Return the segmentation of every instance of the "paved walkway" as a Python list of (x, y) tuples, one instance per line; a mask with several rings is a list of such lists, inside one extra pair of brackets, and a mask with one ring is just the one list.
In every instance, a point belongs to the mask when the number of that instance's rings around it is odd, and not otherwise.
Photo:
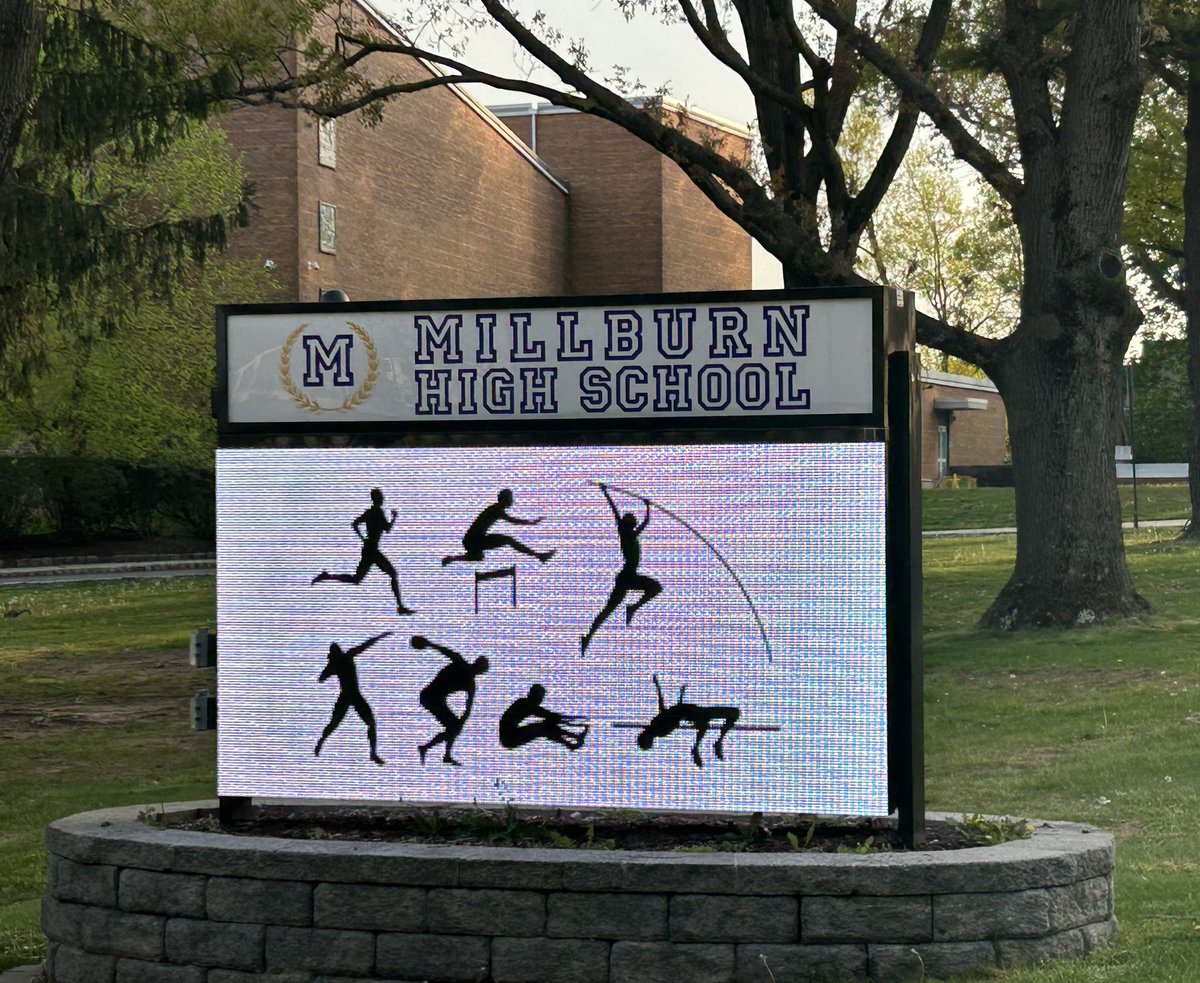
[(0, 983), (40, 983), (45, 979), (41, 964), (14, 968), (0, 972)]
[[(998, 528), (942, 530), (927, 530), (923, 532), (923, 538), (932, 539), (957, 538), (970, 538), (1007, 535), (1016, 535), (1016, 527)], [(1167, 519), (1163, 520), (1139, 520), (1138, 528), (1182, 528), (1188, 521), (1184, 519)], [(1134, 529), (1133, 521), (1127, 521), (1122, 523), (1124, 529)]]

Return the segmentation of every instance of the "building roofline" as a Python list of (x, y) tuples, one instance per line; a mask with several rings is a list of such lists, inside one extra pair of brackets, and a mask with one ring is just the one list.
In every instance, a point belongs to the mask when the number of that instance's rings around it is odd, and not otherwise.
[[(641, 110), (660, 103), (668, 111), (677, 113), (711, 128), (719, 129), (744, 139), (751, 139), (752, 133), (747, 127), (704, 110), (689, 106), (668, 97), (648, 96), (636, 96), (629, 99), (630, 104)], [(581, 111), (568, 107), (564, 107), (545, 102), (525, 102), (493, 105), (487, 108), (498, 117), (514, 116), (575, 114)]]
[(998, 389), (993, 382), (985, 377), (984, 378), (922, 369), (920, 373), (920, 381), (927, 384), (946, 386), (955, 388), (997, 393)]
[[(449, 83), (443, 87), (452, 92), (486, 124), (563, 193), (569, 196), (570, 190), (566, 182), (559, 177), (485, 105), (456, 84)], [(389, 34), (401, 43), (410, 44), (409, 39), (389, 21), (372, 0), (353, 0)], [(432, 74), (444, 77), (450, 74), (439, 65), (414, 56), (416, 60)]]

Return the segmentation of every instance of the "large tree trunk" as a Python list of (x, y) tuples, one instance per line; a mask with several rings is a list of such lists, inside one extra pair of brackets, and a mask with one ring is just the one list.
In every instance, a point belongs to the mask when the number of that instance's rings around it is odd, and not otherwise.
[(1079, 336), (1057, 342), (1025, 343), (1012, 350), (995, 379), (1003, 396), (1009, 420), (1016, 491), (1017, 557), (1012, 576), (983, 618), (983, 625), (1007, 630), (1024, 627), (1087, 625), (1108, 618), (1149, 612), (1149, 604), (1134, 590), (1125, 562), (1119, 500), (1114, 479), (1113, 436), (1107, 422), (1111, 417), (1108, 408), (1116, 404), (1120, 355), (1112, 351), (1102, 365), (1081, 360), (1072, 348)]
[(1191, 510), (1190, 519), (1182, 537), (1200, 542), (1200, 59), (1189, 65), (1185, 135), (1186, 168), (1183, 200), (1184, 208), (1184, 277), (1183, 304), (1186, 320), (1189, 383), (1192, 400), (1192, 418), (1189, 439), (1189, 479)]
[(46, 22), (46, 9), (38, 0), (0, 0), (0, 181), (4, 180), (13, 159), (32, 97), (35, 71)]

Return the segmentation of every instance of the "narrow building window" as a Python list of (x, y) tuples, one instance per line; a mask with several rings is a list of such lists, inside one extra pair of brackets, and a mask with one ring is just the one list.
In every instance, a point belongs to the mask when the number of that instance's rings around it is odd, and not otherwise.
[(336, 206), (325, 202), (319, 202), (319, 250), (326, 253), (336, 253)]
[(329, 168), (336, 168), (336, 118), (321, 118), (318, 123), (318, 163)]

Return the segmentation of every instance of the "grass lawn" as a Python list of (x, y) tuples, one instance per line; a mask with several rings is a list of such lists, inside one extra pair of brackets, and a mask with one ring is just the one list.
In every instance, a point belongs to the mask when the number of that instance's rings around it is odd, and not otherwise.
[[(989, 488), (959, 489), (943, 488), (926, 490), (922, 494), (923, 524), (926, 530), (1009, 528), (1015, 525), (1013, 488)], [(1190, 515), (1189, 491), (1186, 484), (1139, 484), (1137, 491), (1138, 520), (1185, 519)], [(1133, 521), (1133, 490), (1131, 485), (1121, 485), (1122, 517), (1124, 521)]]
[[(1084, 962), (1002, 975), (1015, 983), (1191, 983), (1200, 977), (1200, 853), (1192, 827), (1200, 810), (1200, 590), (1200, 551), (1145, 532), (1129, 537), (1129, 554), (1136, 581), (1159, 613), (1143, 622), (1085, 630), (1007, 636), (976, 631), (972, 625), (1003, 582), (1012, 562), (1010, 538), (926, 542), (927, 802), (932, 809), (1087, 821), (1111, 830), (1118, 836), (1117, 909), (1123, 932), (1116, 945)], [(187, 700), (195, 689), (212, 684), (212, 675), (189, 669), (184, 651), (192, 627), (213, 623), (213, 586), (211, 578), (0, 590), (0, 608), (31, 608), (33, 616), (0, 620), (0, 765), (0, 968), (40, 959), (37, 904), (43, 881), (42, 830), (52, 818), (100, 806), (209, 797), (213, 794), (214, 736), (188, 730)]]

